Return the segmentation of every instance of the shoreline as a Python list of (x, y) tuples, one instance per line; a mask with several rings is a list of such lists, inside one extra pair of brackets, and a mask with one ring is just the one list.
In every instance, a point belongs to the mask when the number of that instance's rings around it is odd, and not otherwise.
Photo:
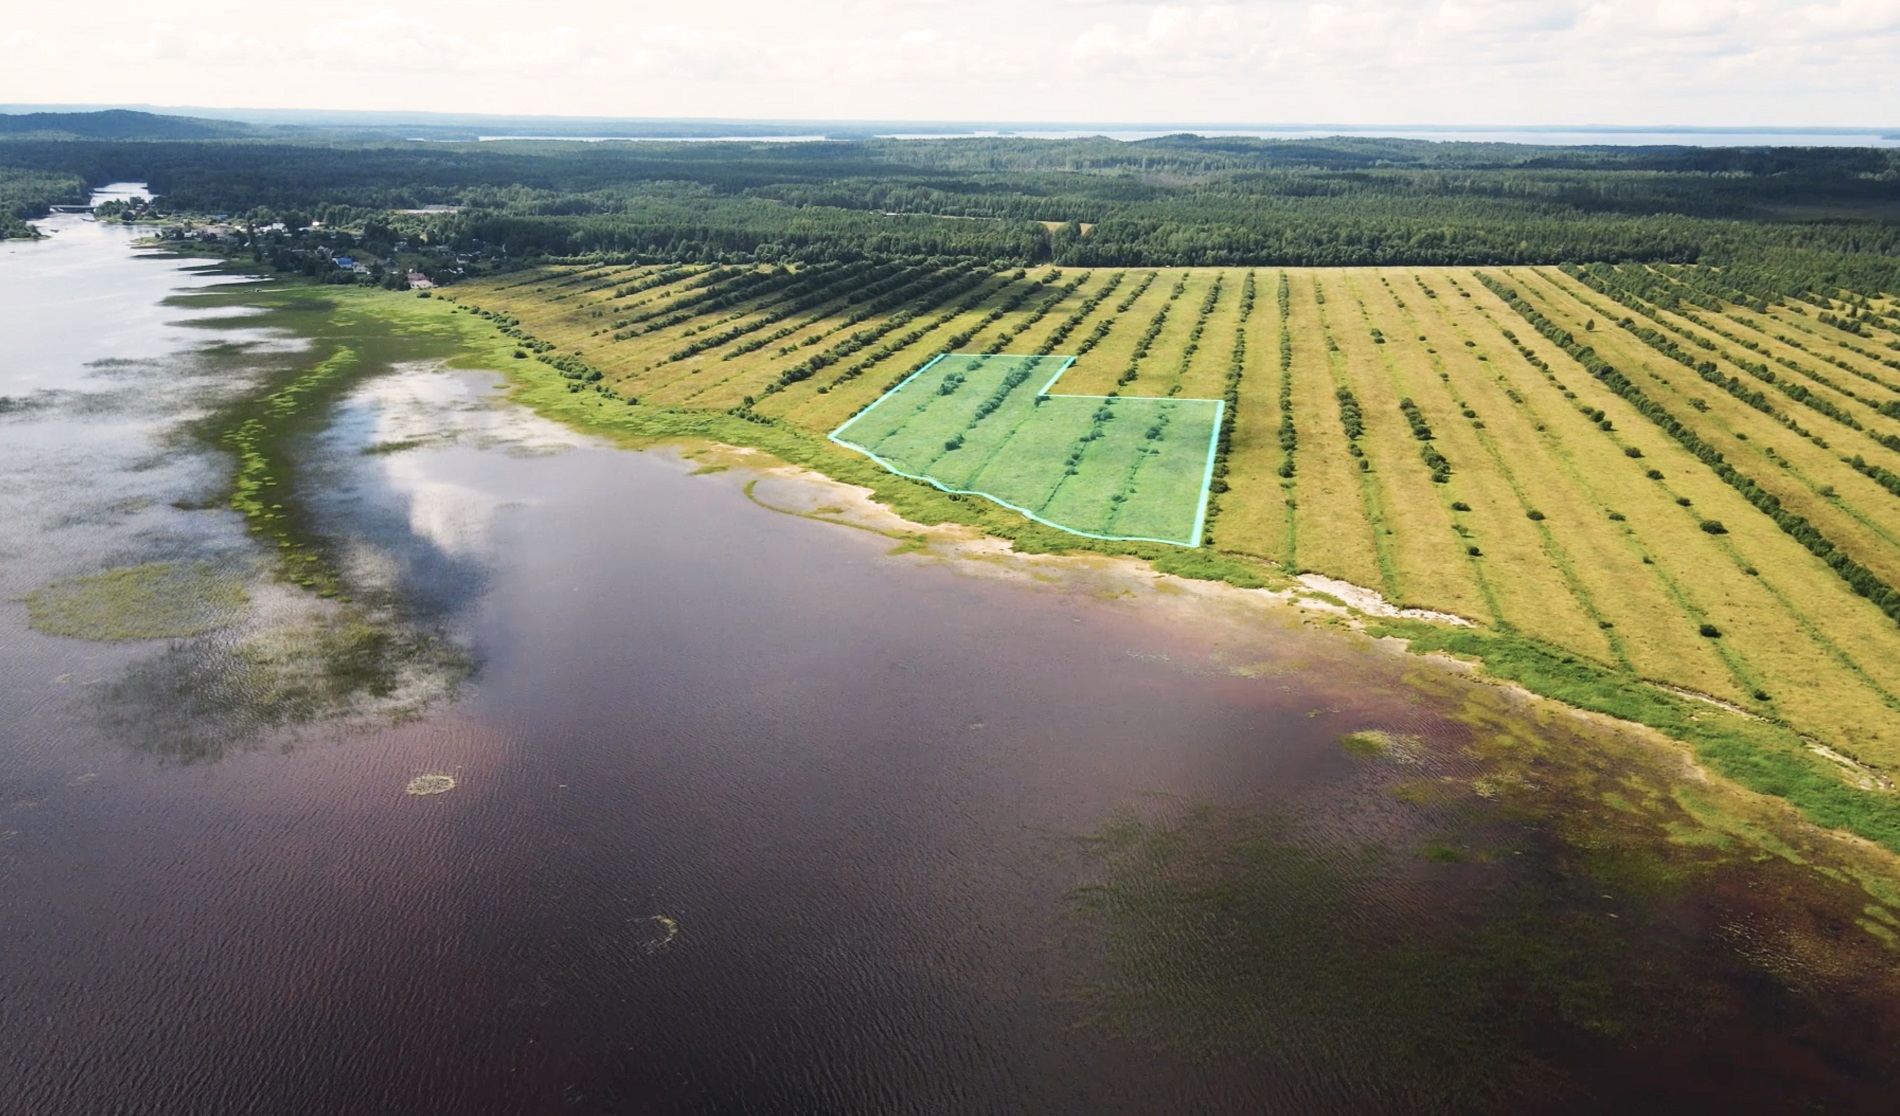
[(1308, 623), (1332, 625), (1409, 653), (1422, 661), (1462, 664), (1458, 671), (1671, 740), (1711, 774), (1741, 789), (1783, 803), (1806, 821), (1871, 843), (1900, 857), (1900, 805), (1876, 769), (1781, 722), (1730, 711), (1711, 698), (1581, 658), (1572, 652), (1447, 614), (1393, 605), (1373, 590), (1321, 575), (1291, 573), (1258, 559), (1201, 548), (1087, 539), (1023, 519), (985, 500), (941, 492), (879, 468), (875, 464), (780, 422), (722, 412), (660, 409), (570, 389), (568, 381), (544, 363), (509, 359), (516, 341), (454, 297), (452, 289), (417, 299), (411, 294), (329, 287), (270, 276), (224, 261), (219, 269), (312, 294), (351, 292), (363, 311), (391, 317), (399, 297), (408, 311), (456, 320), (445, 366), (491, 371), (505, 380), (507, 399), (581, 434), (624, 448), (646, 449), (667, 445), (700, 452), (719, 447), (754, 467), (796, 469), (835, 487), (865, 523), (832, 514), (809, 516), (873, 530), (908, 550), (927, 550), (955, 539), (950, 556), (1033, 564), (1043, 578), (1073, 577), (1079, 562), (1129, 570), (1144, 584), (1163, 577), (1206, 589), (1222, 589), (1292, 605)]
[[(1660, 734), (1689, 749), (1701, 766), (1741, 789), (1783, 802), (1809, 822), (1862, 839), (1900, 857), (1900, 801), (1878, 781), (1857, 777), (1873, 770), (1850, 754), (1813, 740), (1786, 723), (1729, 711), (1705, 695), (1691, 694), (1516, 634), (1484, 627), (1463, 618), (1393, 605), (1372, 589), (1322, 577), (1312, 583), (1260, 560), (1201, 548), (1090, 540), (1036, 524), (980, 499), (947, 494), (898, 476), (779, 422), (718, 412), (657, 409), (567, 389), (568, 381), (541, 362), (498, 360), (495, 370), (509, 382), (508, 398), (553, 421), (632, 449), (690, 441), (744, 448), (863, 492), (860, 500), (877, 505), (903, 526), (891, 529), (925, 535), (949, 525), (981, 535), (990, 547), (1017, 557), (1120, 559), (1160, 575), (1244, 591), (1267, 590), (1305, 604), (1303, 611), (1380, 640), (1396, 640), (1413, 656), (1469, 662), (1486, 681), (1511, 685), (1571, 709)], [(502, 350), (513, 342), (484, 320)], [(434, 299), (470, 313), (449, 293)]]

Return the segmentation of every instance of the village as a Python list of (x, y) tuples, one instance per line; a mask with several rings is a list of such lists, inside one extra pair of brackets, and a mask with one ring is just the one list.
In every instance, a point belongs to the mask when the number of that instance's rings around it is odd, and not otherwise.
[[(298, 273), (325, 283), (375, 286), (393, 290), (428, 290), (491, 270), (494, 262), (506, 257), (505, 249), (473, 241), (463, 247), (450, 243), (442, 228), (397, 226), (370, 218), (353, 227), (287, 214), (259, 211), (240, 216), (231, 214), (183, 215), (166, 213), (152, 198), (106, 200), (92, 211), (101, 220), (153, 226), (153, 237), (174, 247), (194, 249), (234, 261), (248, 257), (281, 273)], [(391, 217), (434, 220), (458, 212), (454, 207), (432, 207), (422, 210), (395, 210)]]

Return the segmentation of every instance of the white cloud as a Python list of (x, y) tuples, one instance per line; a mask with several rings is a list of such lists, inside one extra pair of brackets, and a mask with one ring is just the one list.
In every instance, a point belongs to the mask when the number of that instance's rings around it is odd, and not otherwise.
[(1120, 121), (1551, 122), (1900, 124), (1900, 0), (978, 0), (700, 0), (692, 6), (658, 0), (570, 0), (557, 6), (510, 0), (284, 0), (266, 5), (229, 0), (93, 0), (82, 23), (60, 5), (32, 0), (16, 5), (0, 38), (0, 102), (111, 102), (615, 115)]

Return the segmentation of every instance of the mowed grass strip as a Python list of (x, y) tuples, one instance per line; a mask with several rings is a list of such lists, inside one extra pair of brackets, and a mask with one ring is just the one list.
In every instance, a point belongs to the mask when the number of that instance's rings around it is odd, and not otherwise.
[[(1209, 401), (1178, 399), (1157, 403), (1155, 410), (1168, 419), (1161, 441), (1146, 445), (1110, 519), (1110, 534), (1194, 542), (1194, 523), (1201, 506), (1207, 450), (1214, 434), (1218, 407)], [(1118, 400), (1116, 405), (1124, 407), (1137, 403), (1133, 400)]]
[[(1173, 305), (1169, 296), (1184, 276), (1177, 271), (1163, 271), (1135, 301), (1117, 315), (1112, 330), (1081, 358), (1056, 390), (1066, 394), (1101, 396), (1120, 390), (1117, 381), (1128, 365), (1140, 340), (1159, 314), (1167, 310), (1171, 318)], [(1126, 298), (1118, 295), (1114, 302), (1119, 306)]]
[(1373, 588), (1383, 583), (1372, 539), (1375, 526), (1366, 514), (1358, 458), (1352, 455), (1340, 421), (1333, 362), (1338, 355), (1328, 350), (1310, 270), (1290, 271), (1289, 328), (1293, 341), (1294, 410), (1299, 422), (1299, 463), (1294, 493), (1298, 550), (1293, 559), (1298, 570), (1316, 572)]
[[(1354, 390), (1367, 414), (1365, 448), (1374, 461), (1371, 476), (1382, 485), (1394, 560), (1408, 602), (1464, 616), (1483, 616), (1488, 610), (1471, 562), (1453, 527), (1448, 484), (1435, 483), (1421, 455), (1421, 446), (1399, 406), (1407, 398), (1425, 413), (1438, 446), (1456, 426), (1436, 374), (1419, 345), (1400, 349), (1384, 338), (1384, 327), (1400, 328), (1396, 319), (1372, 316), (1366, 298), (1391, 298), (1376, 282), (1376, 273), (1337, 272), (1328, 277), (1329, 305), (1337, 305), (1342, 326), (1334, 334), (1347, 353), (1346, 366)], [(1474, 457), (1469, 446), (1451, 444), (1451, 452)], [(1361, 275), (1374, 278), (1371, 284), (1361, 282)]]
[[(1205, 321), (1196, 351), (1172, 386), (1179, 397), (1217, 399), (1223, 395), (1226, 375), (1237, 332), (1244, 326), (1240, 313), (1244, 287), (1250, 272), (1245, 269), (1223, 271), (1223, 289), (1219, 302)], [(1260, 319), (1263, 295), (1268, 312), (1273, 310), (1273, 290), (1260, 287), (1261, 273), (1254, 271), (1255, 299), (1251, 317)], [(1267, 342), (1270, 350), (1278, 338), (1269, 338)]]
[[(1158, 397), (1183, 394), (1183, 362), (1190, 344), (1194, 347), (1193, 356), (1198, 356), (1205, 344), (1205, 321), (1202, 313), (1211, 292), (1219, 301), (1231, 305), (1237, 301), (1239, 277), (1214, 270), (1188, 272), (1184, 291), (1173, 303), (1168, 318), (1142, 363), (1139, 378), (1121, 387), (1120, 395)], [(1219, 398), (1217, 386), (1208, 398)]]
[(1277, 303), (1277, 289), (1285, 273), (1259, 270), (1256, 274), (1256, 301), (1250, 322), (1225, 479), (1228, 490), (1218, 496), (1219, 512), (1212, 524), (1216, 547), (1291, 565), (1287, 544), (1291, 515), (1289, 491), (1298, 478), (1281, 476), (1284, 455), (1280, 440), (1280, 348), (1283, 330)]

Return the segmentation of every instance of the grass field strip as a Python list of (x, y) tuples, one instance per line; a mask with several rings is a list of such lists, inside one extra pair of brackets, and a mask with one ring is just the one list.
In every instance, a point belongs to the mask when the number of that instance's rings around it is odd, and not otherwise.
[[(1074, 356), (940, 353), (829, 433), (830, 441), (865, 455), (892, 473), (928, 483), (947, 493), (982, 497), (1052, 528), (1087, 538), (1199, 547), (1203, 541), (1224, 400), (1065, 394), (1052, 390), (1077, 360)], [(1045, 361), (1054, 365), (1054, 373), (1031, 393), (1020, 390)]]

